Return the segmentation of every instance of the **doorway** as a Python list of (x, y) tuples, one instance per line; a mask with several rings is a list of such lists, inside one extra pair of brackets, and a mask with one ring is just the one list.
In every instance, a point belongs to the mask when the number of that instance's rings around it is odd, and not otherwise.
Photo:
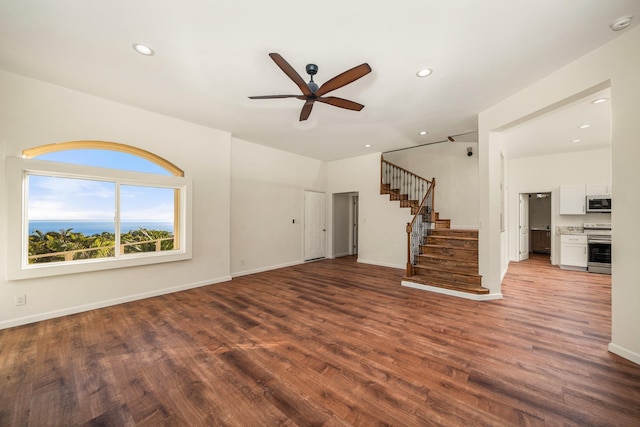
[(551, 192), (537, 192), (533, 193), (519, 193), (519, 217), (518, 232), (519, 240), (518, 244), (519, 250), (519, 261), (528, 259), (530, 253), (551, 255), (552, 249), (551, 228), (552, 230), (552, 202)]
[(337, 193), (333, 195), (333, 251), (334, 257), (339, 257), (351, 255), (356, 255), (358, 252), (358, 215), (359, 207), (358, 192), (350, 192), (346, 193)]

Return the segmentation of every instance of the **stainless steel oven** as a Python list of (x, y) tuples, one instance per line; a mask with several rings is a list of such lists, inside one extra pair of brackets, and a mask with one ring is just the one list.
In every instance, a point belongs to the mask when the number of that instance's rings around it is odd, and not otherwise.
[(611, 274), (611, 223), (584, 223), (584, 231), (587, 236), (588, 250), (588, 266), (587, 271), (592, 273)]

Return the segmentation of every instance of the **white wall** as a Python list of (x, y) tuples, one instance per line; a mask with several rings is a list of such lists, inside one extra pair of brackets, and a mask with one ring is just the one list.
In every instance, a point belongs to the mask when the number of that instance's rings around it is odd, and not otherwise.
[[(331, 257), (332, 239), (331, 193), (359, 192), (360, 210), (359, 261), (405, 269), (406, 224), (412, 218), (409, 212), (379, 193), (379, 153), (329, 164), (233, 138), (227, 133), (177, 120), (41, 82), (6, 73), (0, 73), (0, 151), (3, 160), (0, 166), (0, 175), (5, 177), (5, 156), (19, 156), (24, 149), (54, 142), (91, 139), (118, 142), (149, 150), (181, 167), (193, 183), (193, 259), (182, 262), (17, 281), (6, 281), (6, 244), (0, 246), (0, 328), (16, 325), (231, 279), (231, 275), (240, 275), (303, 262), (304, 190), (327, 191), (327, 255)], [(6, 187), (0, 188), (0, 234), (5, 235), (8, 227)], [(15, 295), (27, 294), (27, 306), (14, 306)], [(333, 170), (332, 189), (328, 190), (328, 169)]]
[[(478, 228), (478, 167), (477, 144), (473, 143), (453, 142), (448, 142), (421, 147), (384, 154), (385, 159), (414, 173), (428, 180), (436, 177), (435, 210), (440, 213), (440, 217), (451, 219), (451, 228)], [(467, 150), (469, 146), (473, 147), (473, 156), (467, 156)]]
[(304, 261), (304, 191), (309, 190), (326, 192), (326, 163), (313, 159), (233, 138), (231, 152), (231, 271), (234, 276), (242, 275), (300, 263)]
[(612, 336), (609, 350), (640, 364), (640, 263), (640, 247), (636, 240), (637, 219), (640, 206), (638, 195), (638, 171), (640, 123), (638, 116), (640, 109), (640, 54), (640, 27), (627, 31), (611, 42), (597, 49), (536, 83), (479, 114), (480, 196), (484, 203), (480, 209), (480, 271), (490, 288), (500, 287), (500, 257), (506, 253), (506, 244), (497, 245), (501, 240), (499, 225), (499, 174), (495, 168), (499, 161), (500, 132), (513, 124), (539, 113), (576, 95), (595, 90), (610, 81), (612, 117), (612, 182), (616, 206), (612, 215), (613, 232), (612, 295)]
[(552, 208), (551, 216), (552, 236), (552, 264), (559, 264), (559, 237), (554, 232), (556, 226), (581, 226), (586, 222), (611, 222), (611, 214), (594, 213), (583, 215), (559, 215), (559, 185), (588, 184), (607, 184), (611, 182), (611, 171), (610, 166), (611, 152), (609, 148), (602, 149), (526, 158), (510, 159), (508, 163), (508, 217), (507, 226), (509, 239), (508, 244), (509, 260), (518, 260), (518, 235), (519, 193), (552, 192), (551, 202)]
[[(172, 162), (183, 169), (193, 182), (193, 258), (188, 261), (37, 279), (6, 281), (6, 240), (1, 240), (0, 249), (0, 328), (11, 326), (191, 287), (204, 285), (230, 279), (229, 224), (229, 196), (230, 134), (163, 116), (12, 74), (0, 72), (0, 155), (0, 175), (5, 184), (5, 157), (20, 156), (23, 149), (50, 143), (77, 140), (104, 140), (135, 146), (152, 152)], [(7, 222), (7, 190), (4, 185), (0, 189), (0, 236), (6, 236), (8, 227), (16, 226)], [(13, 298), (20, 294), (27, 294), (27, 305), (16, 307)]]
[(406, 231), (406, 224), (413, 219), (409, 208), (399, 208), (399, 201), (389, 201), (389, 195), (380, 195), (380, 153), (330, 162), (328, 166), (328, 192), (331, 194), (357, 191), (359, 195), (359, 232), (358, 261), (360, 262), (405, 269), (406, 265), (407, 238)]

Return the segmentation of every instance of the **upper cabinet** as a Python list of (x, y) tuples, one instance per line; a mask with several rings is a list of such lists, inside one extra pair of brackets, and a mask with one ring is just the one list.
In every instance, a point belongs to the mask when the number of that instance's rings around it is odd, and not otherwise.
[(611, 195), (611, 185), (609, 184), (587, 184), (586, 187), (586, 195), (589, 196), (595, 195), (599, 196), (606, 195)]
[(586, 185), (565, 185), (560, 187), (560, 215), (582, 215), (586, 214), (585, 202), (586, 202)]

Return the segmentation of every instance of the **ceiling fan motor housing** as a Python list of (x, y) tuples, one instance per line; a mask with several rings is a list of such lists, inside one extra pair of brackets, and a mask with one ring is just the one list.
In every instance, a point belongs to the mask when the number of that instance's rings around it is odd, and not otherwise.
[(306, 73), (313, 77), (313, 75), (317, 74), (318, 70), (318, 66), (315, 64), (307, 64), (306, 67)]

